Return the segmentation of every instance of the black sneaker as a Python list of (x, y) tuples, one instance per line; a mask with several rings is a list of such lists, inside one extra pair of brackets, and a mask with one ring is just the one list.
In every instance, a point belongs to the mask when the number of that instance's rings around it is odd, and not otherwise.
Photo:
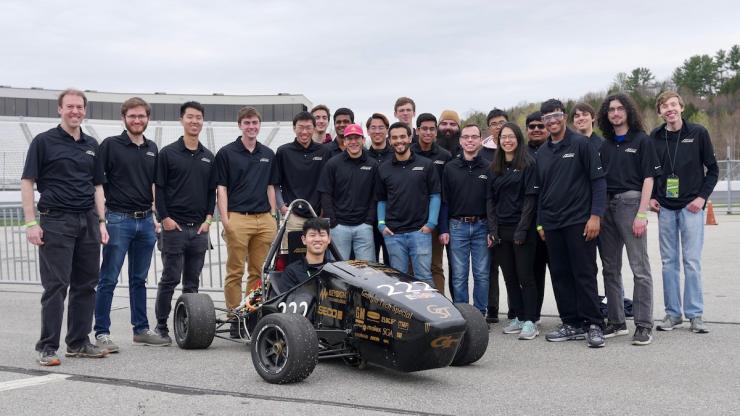
[(229, 334), (231, 339), (237, 339), (246, 338), (246, 332), (243, 326), (238, 322), (232, 322), (230, 325), (230, 332)]
[(166, 345), (170, 345), (172, 344), (172, 340), (169, 334), (167, 327), (157, 327), (155, 331), (156, 334), (163, 339), (166, 343)]
[(605, 342), (604, 335), (602, 329), (597, 325), (591, 324), (588, 330), (587, 337), (588, 346), (592, 348), (596, 348), (605, 347)]
[(486, 322), (489, 323), (494, 323), (494, 324), (499, 322), (498, 313), (498, 311), (490, 309), (488, 309), (486, 318)]
[(69, 357), (90, 358), (102, 358), (108, 355), (108, 351), (100, 348), (88, 342), (87, 342), (76, 348), (68, 347), (65, 356)]
[(617, 336), (621, 336), (630, 334), (627, 328), (626, 323), (608, 323), (604, 329), (603, 334), (604, 338), (611, 338)]
[(552, 342), (558, 342), (574, 340), (580, 340), (585, 339), (585, 331), (581, 328), (576, 328), (570, 325), (566, 324), (562, 324), (554, 331), (550, 332), (545, 335), (546, 340)]
[(635, 331), (632, 341), (632, 345), (647, 345), (651, 343), (653, 338), (651, 329), (646, 327), (640, 327), (638, 326)]

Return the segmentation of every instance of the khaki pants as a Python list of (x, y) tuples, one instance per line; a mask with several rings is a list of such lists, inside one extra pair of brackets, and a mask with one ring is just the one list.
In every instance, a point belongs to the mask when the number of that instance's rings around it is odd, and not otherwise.
[(444, 295), (445, 291), (445, 277), (443, 269), (443, 262), (442, 255), (444, 246), (439, 241), (439, 232), (435, 229), (432, 233), (432, 259), (431, 270), (434, 284), (437, 290)]
[(230, 225), (229, 231), (224, 230), (223, 236), (227, 247), (226, 277), (224, 285), (224, 292), (226, 307), (230, 309), (238, 306), (242, 299), (242, 280), (244, 273), (245, 259), (248, 267), (247, 292), (259, 286), (261, 270), (271, 244), (276, 235), (277, 225), (275, 219), (268, 213), (249, 215), (232, 212), (228, 213)]

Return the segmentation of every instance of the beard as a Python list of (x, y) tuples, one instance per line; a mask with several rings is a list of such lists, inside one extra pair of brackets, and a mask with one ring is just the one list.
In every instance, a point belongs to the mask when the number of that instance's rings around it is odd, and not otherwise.
[(136, 135), (143, 134), (146, 129), (148, 125), (148, 123), (143, 124), (141, 127), (133, 125), (127, 122), (125, 122), (125, 127), (128, 132)]

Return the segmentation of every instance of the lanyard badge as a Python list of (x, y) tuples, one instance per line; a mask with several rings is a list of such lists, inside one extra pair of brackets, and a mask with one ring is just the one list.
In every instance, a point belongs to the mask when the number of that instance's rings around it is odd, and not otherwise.
[(666, 198), (678, 198), (679, 194), (679, 177), (673, 174), (667, 178), (666, 193)]

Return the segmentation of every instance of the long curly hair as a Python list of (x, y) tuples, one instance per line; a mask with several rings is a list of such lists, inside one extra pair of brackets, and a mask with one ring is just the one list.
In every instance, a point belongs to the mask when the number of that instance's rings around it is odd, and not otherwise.
[(613, 139), (615, 135), (614, 128), (608, 118), (609, 105), (612, 101), (617, 100), (623, 105), (626, 111), (627, 119), (627, 123), (630, 131), (644, 131), (643, 122), (642, 117), (633, 99), (628, 95), (624, 93), (616, 93), (608, 96), (606, 98), (601, 105), (597, 118), (597, 122), (600, 129), (607, 139)]

